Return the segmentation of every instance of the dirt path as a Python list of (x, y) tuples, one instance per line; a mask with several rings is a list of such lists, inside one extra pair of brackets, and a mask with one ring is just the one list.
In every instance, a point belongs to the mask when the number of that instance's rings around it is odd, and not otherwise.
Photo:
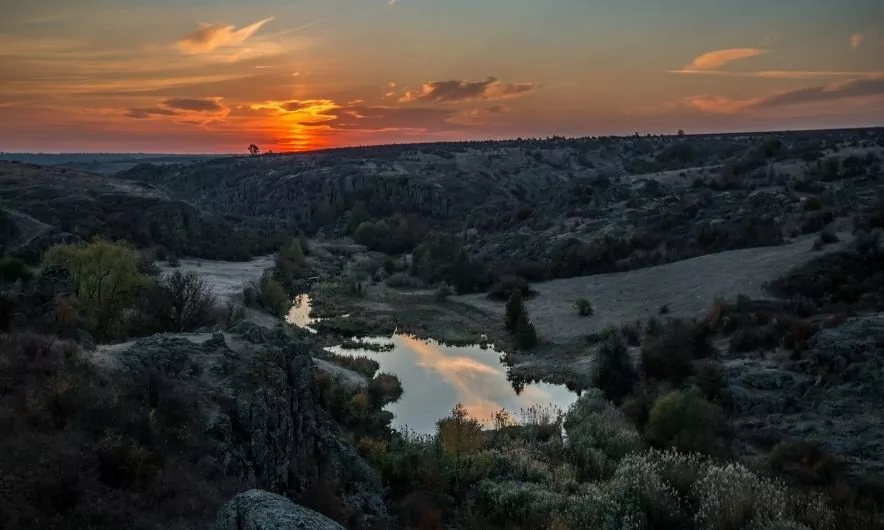
[(10, 208), (2, 208), (3, 211), (13, 217), (17, 218), (19, 222), (18, 225), (20, 229), (23, 229), (23, 241), (15, 245), (11, 250), (15, 250), (26, 246), (53, 228), (52, 226), (42, 222), (29, 215)]
[[(753, 298), (770, 297), (764, 290), (765, 283), (784, 274), (793, 267), (819, 256), (822, 252), (812, 251), (812, 238), (805, 238), (787, 245), (738, 250), (708, 255), (669, 264), (627, 272), (563, 279), (532, 285), (537, 294), (526, 305), (542, 339), (556, 343), (567, 343), (579, 337), (606, 327), (657, 315), (661, 307), (667, 305), (672, 315), (688, 317), (701, 316), (710, 308), (715, 296), (733, 299), (741, 293)], [(492, 301), (482, 294), (455, 297), (451, 298), (503, 319), (504, 304)], [(573, 303), (579, 298), (588, 298), (594, 307), (595, 315), (590, 318), (578, 317)], [(825, 250), (836, 250), (841, 245), (832, 245)], [(840, 234), (843, 240), (850, 235)]]

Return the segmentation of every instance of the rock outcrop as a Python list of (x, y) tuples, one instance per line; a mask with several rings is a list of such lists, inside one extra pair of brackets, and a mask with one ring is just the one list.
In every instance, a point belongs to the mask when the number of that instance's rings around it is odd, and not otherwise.
[(343, 530), (343, 527), (334, 521), (318, 513), (298, 505), (285, 497), (260, 490), (251, 490), (238, 495), (229, 501), (220, 509), (216, 519), (215, 530)]
[(813, 337), (800, 359), (793, 361), (754, 360), (748, 359), (723, 362), (722, 369), (729, 382), (737, 417), (734, 423), (738, 433), (745, 439), (808, 441), (839, 457), (848, 472), (856, 476), (884, 474), (884, 411), (880, 408), (884, 398), (884, 315), (853, 318), (837, 327), (823, 330)]
[(385, 507), (378, 494), (381, 489), (380, 479), (348, 443), (341, 441), (337, 426), (320, 404), (315, 367), (310, 354), (314, 347), (307, 336), (295, 331), (263, 328), (245, 321), (225, 333), (207, 333), (158, 335), (124, 344), (99, 347), (94, 355), (97, 365), (132, 375), (157, 373), (187, 387), (192, 395), (200, 396), (199, 406), (204, 412), (206, 432), (214, 444), (206, 449), (207, 456), (220, 462), (226, 473), (248, 486), (299, 498), (321, 483), (334, 485), (348, 510), (369, 517), (384, 516)]

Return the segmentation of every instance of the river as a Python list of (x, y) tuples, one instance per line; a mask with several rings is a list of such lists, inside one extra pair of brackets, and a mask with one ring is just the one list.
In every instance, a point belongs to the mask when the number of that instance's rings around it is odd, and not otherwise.
[[(435, 429), (436, 421), (448, 415), (456, 404), (461, 403), (473, 417), (488, 423), (495, 412), (505, 408), (517, 421), (529, 408), (544, 407), (566, 411), (578, 396), (562, 385), (539, 383), (525, 385), (521, 392), (516, 392), (507, 377), (506, 366), (500, 362), (501, 352), (491, 347), (473, 346), (448, 346), (431, 339), (426, 340), (398, 333), (390, 337), (362, 338), (361, 342), (393, 345), (389, 351), (379, 351), (333, 347), (327, 349), (339, 355), (364, 356), (374, 359), (380, 364), (380, 371), (396, 375), (402, 384), (403, 394), (400, 400), (386, 407), (394, 416), (393, 427), (406, 428), (421, 433), (432, 433)], [(311, 325), (309, 296), (303, 295), (296, 299), (287, 320), (292, 324), (309, 329)]]

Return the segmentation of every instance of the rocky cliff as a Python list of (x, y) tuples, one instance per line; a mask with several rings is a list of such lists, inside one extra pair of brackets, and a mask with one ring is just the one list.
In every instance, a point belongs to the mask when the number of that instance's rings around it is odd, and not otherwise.
[(204, 417), (204, 427), (213, 445), (206, 448), (207, 456), (223, 464), (224, 471), (249, 486), (299, 499), (317, 485), (332, 486), (349, 511), (369, 518), (383, 517), (385, 508), (378, 494), (381, 488), (380, 480), (372, 469), (360, 459), (352, 447), (340, 440), (337, 426), (320, 406), (310, 343), (296, 332), (286, 333), (280, 328), (270, 330), (243, 322), (226, 333), (160, 335), (124, 344), (99, 347), (94, 354), (95, 363), (107, 370), (149, 374), (155, 371), (187, 387), (200, 397), (199, 405)]

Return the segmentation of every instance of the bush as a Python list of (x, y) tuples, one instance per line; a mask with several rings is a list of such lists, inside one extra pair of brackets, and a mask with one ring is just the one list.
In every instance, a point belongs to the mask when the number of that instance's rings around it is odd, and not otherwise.
[(659, 398), (650, 411), (647, 433), (650, 440), (660, 447), (673, 447), (684, 452), (700, 452), (705, 454), (722, 456), (728, 452), (719, 437), (726, 425), (724, 413), (719, 407), (705, 400), (698, 389), (692, 389), (688, 391), (674, 391)]
[(614, 471), (617, 461), (628, 454), (640, 452), (643, 448), (642, 439), (637, 430), (615, 406), (605, 399), (601, 391), (597, 389), (589, 389), (572, 406), (565, 417), (563, 426), (567, 434), (569, 459), (575, 465), (582, 479), (594, 480), (608, 476)]
[(402, 395), (403, 391), (400, 380), (394, 375), (387, 373), (380, 373), (370, 380), (368, 388), (368, 393), (369, 397), (376, 406), (381, 406), (398, 401)]
[[(680, 320), (672, 320), (665, 327), (661, 327), (653, 333), (649, 330), (642, 349), (642, 365), (646, 376), (662, 380), (668, 380), (677, 384), (692, 373), (692, 360), (708, 356), (711, 348), (708, 342), (708, 331), (702, 326), (696, 323)], [(650, 329), (652, 320), (648, 320), (648, 326)]]
[(14, 283), (20, 279), (25, 284), (33, 279), (34, 274), (28, 266), (21, 259), (7, 257), (0, 259), (0, 284), (9, 283)]
[(443, 283), (438, 286), (434, 292), (434, 297), (436, 301), (441, 302), (445, 302), (453, 293), (452, 289), (448, 285), (447, 283)]
[(801, 441), (797, 442), (781, 441), (771, 451), (766, 458), (771, 469), (779, 473), (796, 479), (803, 484), (820, 485), (832, 485), (838, 476), (837, 465), (833, 457), (822, 450), (813, 443)]
[(595, 370), (593, 376), (593, 386), (602, 390), (607, 399), (617, 403), (631, 391), (638, 378), (636, 374), (625, 344), (622, 337), (615, 329), (611, 328), (605, 333), (605, 337), (599, 346), (596, 358)]
[(697, 380), (696, 385), (705, 399), (711, 402), (716, 403), (725, 408), (730, 407), (731, 398), (727, 381), (718, 366), (712, 363), (708, 362), (701, 365), (697, 373)]
[(593, 315), (594, 313), (592, 305), (588, 299), (584, 298), (579, 298), (581, 299), (576, 300), (575, 305), (579, 316), (584, 317), (588, 317)]
[(159, 330), (179, 332), (188, 331), (212, 324), (214, 317), (215, 297), (208, 283), (192, 271), (183, 274), (179, 270), (146, 288), (147, 292), (141, 304), (140, 310), (149, 321), (155, 322)]
[(329, 354), (329, 360), (335, 364), (344, 368), (351, 370), (364, 376), (369, 379), (373, 379), (380, 366), (376, 360), (365, 356), (353, 356), (333, 354)]
[(531, 293), (529, 284), (527, 280), (520, 276), (505, 276), (498, 282), (491, 286), (488, 294), (488, 298), (501, 301), (510, 299), (515, 290), (519, 292), (523, 299), (529, 297)]
[(396, 272), (386, 279), (386, 284), (390, 287), (400, 289), (414, 289), (423, 287), (423, 283), (420, 279), (412, 277), (402, 272)]
[(281, 284), (273, 278), (269, 273), (265, 273), (259, 281), (253, 282), (243, 290), (243, 298), (245, 306), (262, 308), (273, 315), (279, 317), (286, 315), (290, 308), (292, 303), (290, 298)]

